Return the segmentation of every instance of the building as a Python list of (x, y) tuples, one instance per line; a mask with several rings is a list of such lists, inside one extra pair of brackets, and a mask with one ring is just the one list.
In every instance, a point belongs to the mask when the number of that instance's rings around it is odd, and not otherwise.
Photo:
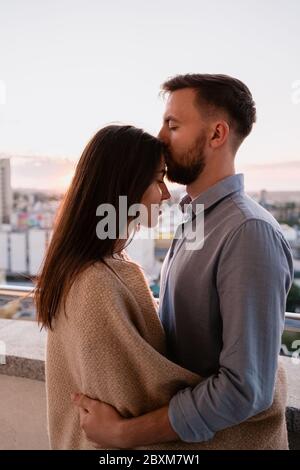
[(10, 164), (10, 160), (6, 158), (0, 158), (0, 224), (10, 224), (11, 215), (12, 207), (12, 198), (11, 177)]
[(282, 232), (287, 241), (291, 243), (297, 241), (298, 235), (297, 230), (293, 227), (292, 227), (287, 224), (281, 224), (280, 223)]
[(33, 228), (23, 231), (4, 231), (0, 230), (0, 283), (5, 284), (8, 278), (16, 282), (20, 282), (26, 284), (37, 275), (41, 267), (51, 235), (51, 231)]

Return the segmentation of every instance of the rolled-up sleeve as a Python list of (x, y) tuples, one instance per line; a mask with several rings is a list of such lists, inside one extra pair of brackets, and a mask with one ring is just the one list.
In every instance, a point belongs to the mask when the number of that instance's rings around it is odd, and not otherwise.
[(219, 299), (222, 328), (222, 338), (223, 344), (219, 362), (219, 370), (217, 374), (209, 377), (194, 388), (186, 388), (175, 395), (169, 405), (169, 418), (172, 426), (183, 441), (190, 442), (199, 442), (211, 439), (216, 432), (239, 423), (261, 412), (272, 405), (275, 380), (284, 322), (286, 299), (293, 277), (293, 262), (289, 246), (280, 231), (264, 220), (250, 219), (238, 227), (228, 238), (222, 250), (216, 270), (216, 283)]

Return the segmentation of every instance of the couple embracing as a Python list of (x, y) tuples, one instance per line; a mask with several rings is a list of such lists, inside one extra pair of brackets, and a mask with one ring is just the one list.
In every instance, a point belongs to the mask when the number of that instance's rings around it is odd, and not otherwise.
[[(285, 373), (279, 359), (286, 301), (293, 275), (292, 253), (275, 219), (244, 192), (243, 175), (235, 173), (235, 156), (241, 144), (249, 134), (256, 119), (255, 103), (247, 86), (237, 79), (224, 75), (190, 74), (175, 76), (161, 86), (167, 97), (162, 127), (157, 138), (132, 126), (111, 125), (102, 129), (91, 139), (80, 158), (74, 177), (58, 215), (53, 235), (36, 287), (36, 303), (39, 323), (48, 329), (46, 368), (48, 427), (51, 448), (56, 449), (237, 449), (288, 449), (285, 413), (287, 388)], [(187, 194), (181, 202), (182, 211), (187, 211), (181, 237), (175, 237), (163, 265), (161, 276), (161, 292), (158, 310), (141, 268), (126, 255), (126, 247), (139, 224), (152, 227), (157, 223), (161, 203), (171, 197), (164, 181), (165, 174), (169, 181), (185, 185)], [(96, 231), (98, 205), (109, 204), (115, 207), (117, 223), (120, 219), (119, 196), (127, 196), (128, 206), (140, 204), (146, 209), (144, 218), (128, 216), (123, 228), (119, 223), (115, 237), (99, 237)], [(198, 206), (204, 209), (203, 244), (197, 249), (189, 249), (186, 235), (199, 216)]]

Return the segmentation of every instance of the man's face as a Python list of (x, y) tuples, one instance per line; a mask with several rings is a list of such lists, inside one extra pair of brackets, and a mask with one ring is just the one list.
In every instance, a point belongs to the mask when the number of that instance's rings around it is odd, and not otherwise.
[(206, 148), (208, 128), (195, 102), (196, 92), (192, 89), (183, 89), (170, 93), (168, 98), (164, 115), (163, 125), (159, 133), (159, 138), (166, 144), (168, 151), (165, 156), (167, 167), (167, 176), (170, 181), (182, 184), (188, 185), (195, 181), (204, 168), (206, 160)]

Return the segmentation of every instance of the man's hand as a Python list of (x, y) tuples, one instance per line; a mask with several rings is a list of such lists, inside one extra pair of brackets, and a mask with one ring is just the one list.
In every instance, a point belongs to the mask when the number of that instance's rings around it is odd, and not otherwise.
[(122, 417), (114, 407), (100, 401), (91, 399), (82, 394), (74, 394), (72, 397), (73, 403), (79, 408), (80, 418), (80, 424), (88, 439), (92, 442), (95, 447), (127, 449), (132, 448), (179, 440), (179, 438), (171, 426), (168, 416), (168, 405), (138, 417), (126, 419)]
[(72, 401), (79, 408), (80, 421), (80, 425), (87, 437), (95, 447), (109, 448), (113, 447), (120, 448), (126, 448), (122, 446), (126, 443), (122, 442), (121, 425), (125, 420), (112, 406), (97, 400), (94, 400), (80, 393), (71, 395)]

